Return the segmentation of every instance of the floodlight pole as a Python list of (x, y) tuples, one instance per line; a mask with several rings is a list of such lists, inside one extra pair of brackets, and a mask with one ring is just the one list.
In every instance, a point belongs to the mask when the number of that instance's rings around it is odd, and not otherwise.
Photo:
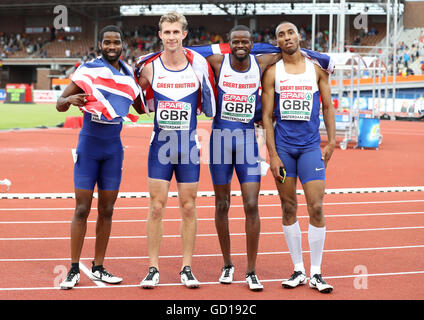
[[(312, 33), (311, 46), (311, 50), (315, 50), (315, 37), (316, 29), (315, 31), (316, 19), (315, 10), (313, 10), (312, 17)], [(316, 0), (313, 0), (313, 8), (315, 8)]]
[(332, 11), (333, 7), (333, 1), (335, 0), (331, 0), (330, 3), (329, 23), (329, 43), (328, 52), (332, 52), (332, 47), (333, 29), (333, 15)]
[[(387, 0), (386, 17), (386, 43), (385, 58), (385, 62), (386, 66), (389, 66), (389, 58), (390, 48), (389, 50), (390, 42), (390, 6), (391, 0)], [(385, 103), (384, 114), (388, 113), (387, 112), (388, 102), (388, 73), (386, 69), (385, 78)]]
[(396, 92), (396, 88), (397, 60), (397, 52), (396, 54), (397, 48), (397, 32), (398, 24), (397, 26), (398, 14), (398, 0), (394, 0), (394, 7), (393, 5), (394, 13), (394, 22), (393, 43), (393, 80), (392, 97), (393, 101), (392, 114), (391, 120), (395, 120), (395, 112)]

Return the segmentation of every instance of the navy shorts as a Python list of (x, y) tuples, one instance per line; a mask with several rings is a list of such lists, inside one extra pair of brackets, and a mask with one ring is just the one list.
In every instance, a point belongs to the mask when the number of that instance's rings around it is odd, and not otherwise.
[(209, 166), (213, 184), (216, 185), (225, 185), (231, 183), (234, 169), (235, 170), (240, 184), (248, 182), (260, 182), (261, 178), (258, 146), (255, 134), (254, 129), (244, 130), (240, 129), (236, 129), (232, 131), (228, 129), (213, 129), (210, 140), (210, 157)]
[(320, 146), (305, 149), (286, 147), (277, 147), (277, 152), (285, 167), (286, 171), (288, 177), (298, 177), (302, 184), (306, 183), (313, 180), (325, 180), (325, 169), (324, 162), (321, 158), (321, 150)]
[(123, 154), (123, 148), (120, 137), (109, 139), (104, 139), (91, 136), (80, 135), (79, 141), (74, 160), (74, 184), (75, 188), (80, 189), (93, 190), (96, 184), (100, 190), (119, 190), (122, 176)]
[(162, 131), (158, 134), (153, 131), (149, 150), (148, 161), (148, 178), (171, 181), (174, 171), (177, 183), (198, 183), (200, 174), (200, 146), (194, 133), (190, 134), (187, 131), (176, 135), (174, 131)]

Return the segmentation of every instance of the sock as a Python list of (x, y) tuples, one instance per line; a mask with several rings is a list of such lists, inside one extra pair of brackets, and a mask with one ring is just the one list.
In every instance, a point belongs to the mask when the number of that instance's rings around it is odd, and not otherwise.
[(321, 267), (322, 257), (325, 239), (326, 227), (316, 227), (309, 224), (308, 235), (308, 240), (310, 248), (311, 267), (310, 271), (311, 278), (315, 274), (321, 274)]
[(71, 269), (76, 270), (74, 271), (80, 272), (79, 267), (79, 263), (71, 263)]
[(285, 239), (291, 255), (292, 261), (294, 265), (294, 271), (301, 271), (305, 274), (304, 264), (303, 266), (302, 249), (301, 233), (300, 226), (297, 220), (294, 224), (287, 226), (283, 224), (283, 230)]

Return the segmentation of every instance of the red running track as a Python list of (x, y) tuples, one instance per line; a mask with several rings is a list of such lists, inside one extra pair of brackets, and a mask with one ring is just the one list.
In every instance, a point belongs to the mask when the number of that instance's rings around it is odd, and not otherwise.
[[(164, 221), (164, 237), (161, 250), (161, 285), (153, 290), (143, 290), (138, 285), (148, 268), (145, 232), (148, 199), (118, 199), (105, 266), (112, 272), (125, 278), (121, 285), (100, 287), (83, 273), (79, 286), (69, 291), (58, 290), (57, 286), (69, 265), (69, 229), (75, 200), (0, 200), (0, 266), (2, 273), (0, 280), (0, 299), (92, 299), (215, 300), (319, 300), (385, 299), (416, 300), (424, 298), (424, 289), (416, 285), (424, 280), (424, 199), (422, 191), (389, 193), (325, 195), (327, 235), (323, 263), (323, 275), (336, 288), (332, 294), (324, 295), (305, 286), (291, 290), (281, 289), (281, 281), (291, 275), (292, 267), (282, 232), (279, 199), (275, 196), (260, 196), (261, 234), (257, 273), (266, 288), (261, 292), (250, 292), (244, 280), (246, 261), (243, 211), (240, 197), (233, 197), (230, 224), (233, 258), (236, 267), (235, 284), (223, 285), (218, 282), (222, 260), (213, 220), (214, 212), (212, 197), (198, 198), (198, 230), (193, 269), (202, 286), (196, 290), (187, 289), (180, 284), (178, 273), (181, 261), (180, 221), (176, 198), (170, 198)], [(337, 149), (328, 168), (327, 188), (351, 188), (423, 186), (424, 155), (419, 146), (424, 136), (424, 126), (420, 123), (382, 122), (383, 144), (379, 150)], [(51, 129), (7, 132), (0, 133), (0, 150), (1, 178), (9, 178), (13, 183), (10, 192), (16, 193), (39, 192), (72, 192), (72, 161), (69, 148), (75, 147), (78, 130)], [(146, 192), (146, 146), (151, 128), (127, 128), (122, 131), (126, 150), (122, 192)], [(96, 212), (94, 203), (82, 256), (82, 263), (89, 268), (93, 254)], [(302, 229), (305, 267), (309, 269), (309, 251), (306, 234), (308, 222), (303, 196), (299, 196), (299, 220)], [(199, 191), (212, 191), (207, 165), (203, 164)], [(262, 181), (262, 190), (276, 189), (269, 173)], [(206, 128), (210, 123), (200, 123)], [(235, 182), (234, 189), (240, 190)]]

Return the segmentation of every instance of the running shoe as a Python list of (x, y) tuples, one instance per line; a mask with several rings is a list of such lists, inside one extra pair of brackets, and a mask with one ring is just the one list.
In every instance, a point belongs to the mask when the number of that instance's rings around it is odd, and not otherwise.
[(263, 286), (259, 281), (255, 273), (253, 272), (248, 273), (250, 274), (246, 274), (246, 280), (249, 286), (249, 289), (253, 291), (259, 291), (263, 290)]
[(227, 265), (222, 268), (222, 274), (220, 278), (219, 277), (219, 282), (224, 284), (228, 284), (232, 283), (233, 279), (234, 270), (234, 266), (232, 265)]
[(199, 281), (195, 278), (193, 274), (190, 266), (185, 266), (181, 272), (180, 271), (181, 282), (186, 286), (189, 288), (198, 288), (200, 285)]
[(68, 289), (72, 289), (80, 280), (80, 273), (77, 271), (71, 268), (67, 275), (67, 276), (62, 282), (60, 285), (60, 288), (63, 289), (67, 290)]
[(300, 271), (294, 271), (294, 272), (290, 278), (282, 282), (282, 286), (285, 288), (291, 289), (297, 287), (297, 286), (306, 284), (307, 280), (306, 275)]
[(159, 282), (159, 272), (156, 267), (150, 267), (147, 276), (142, 280), (140, 284), (142, 288), (147, 289), (151, 289), (155, 287)]
[(117, 277), (110, 273), (105, 269), (104, 269), (103, 265), (95, 266), (94, 265), (94, 260), (92, 263), (92, 270), (91, 274), (92, 280), (98, 281), (102, 281), (106, 283), (112, 284), (116, 284), (121, 283), (123, 279), (119, 277)]
[(322, 279), (322, 275), (320, 274), (315, 274), (314, 276), (310, 278), (309, 284), (311, 288), (317, 289), (319, 292), (324, 293), (331, 293), (333, 289), (333, 287), (327, 283), (326, 282), (326, 281)]

